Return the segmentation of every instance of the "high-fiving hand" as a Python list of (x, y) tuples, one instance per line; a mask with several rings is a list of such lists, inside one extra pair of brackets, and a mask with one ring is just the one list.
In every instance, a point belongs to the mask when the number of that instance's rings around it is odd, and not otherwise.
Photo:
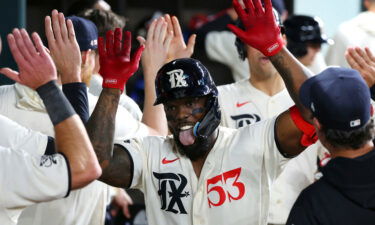
[(189, 37), (187, 44), (185, 44), (185, 43), (180, 25), (177, 17), (175, 16), (170, 17), (167, 13), (164, 17), (164, 18), (167, 23), (167, 32), (173, 34), (169, 49), (168, 50), (168, 56), (167, 61), (171, 61), (175, 59), (182, 58), (190, 58), (194, 51), (195, 42), (196, 36), (197, 35), (193, 34)]
[(45, 31), (48, 42), (50, 53), (56, 65), (57, 69), (60, 74), (62, 83), (81, 82), (81, 54), (79, 46), (76, 39), (75, 34), (74, 28), (71, 20), (65, 20), (63, 13), (60, 13), (56, 10), (52, 10), (52, 20), (50, 16), (45, 17)]
[(261, 52), (266, 56), (272, 56), (278, 53), (282, 48), (284, 44), (282, 37), (280, 34), (280, 29), (275, 20), (272, 7), (271, 0), (264, 0), (264, 10), (260, 0), (243, 0), (245, 7), (244, 9), (237, 0), (233, 0), (233, 6), (237, 13), (245, 28), (245, 31), (231, 24), (228, 25), (228, 28), (238, 37), (245, 43), (257, 49)]
[(1, 68), (0, 72), (8, 77), (13, 80), (19, 83), (27, 86), (35, 90), (36, 89), (52, 80), (57, 80), (57, 74), (55, 65), (43, 44), (38, 34), (34, 32), (32, 36), (33, 41), (31, 41), (30, 37), (25, 29), (14, 29), (12, 33), (8, 35), (7, 39), (9, 44), (10, 50), (19, 68), (19, 72), (12, 70), (9, 68)]
[(114, 32), (111, 30), (106, 33), (106, 43), (103, 37), (99, 37), (99, 53), (100, 69), (99, 73), (103, 78), (103, 88), (114, 88), (119, 89), (123, 92), (126, 83), (131, 76), (137, 71), (142, 53), (145, 47), (144, 45), (141, 45), (136, 51), (132, 57), (130, 57), (131, 45), (131, 34), (128, 30), (124, 34), (124, 39), (122, 44), (122, 31), (120, 28), (116, 28)]
[(375, 84), (375, 58), (371, 52), (369, 48), (366, 47), (364, 50), (358, 47), (354, 47), (356, 48), (348, 48), (346, 51), (345, 56), (348, 63), (351, 67), (352, 68), (358, 70), (370, 88), (374, 86)]

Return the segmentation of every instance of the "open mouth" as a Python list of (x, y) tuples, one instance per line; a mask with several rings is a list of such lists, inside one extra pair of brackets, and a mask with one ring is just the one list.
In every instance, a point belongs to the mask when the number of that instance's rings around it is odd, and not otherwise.
[(191, 125), (185, 125), (179, 128), (179, 140), (182, 145), (186, 146), (194, 144), (195, 140), (195, 137), (193, 133), (193, 126)]

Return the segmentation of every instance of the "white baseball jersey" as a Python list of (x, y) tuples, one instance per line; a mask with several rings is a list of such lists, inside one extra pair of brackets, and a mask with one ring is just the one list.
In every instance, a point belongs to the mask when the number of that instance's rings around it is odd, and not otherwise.
[(239, 224), (244, 225), (265, 224), (267, 220), (269, 199), (269, 185), (278, 175), (281, 171), (281, 165), (287, 161), (279, 152), (274, 139), (274, 129), (275, 119), (271, 119), (249, 126), (244, 127), (238, 130), (220, 127), (217, 140), (206, 159), (199, 178), (196, 176), (190, 159), (182, 155), (177, 151), (172, 137), (148, 137), (141, 139), (135, 139), (117, 142), (128, 150), (134, 163), (133, 177), (131, 187), (144, 191), (147, 211), (147, 217), (150, 225), (170, 225), (174, 224), (185, 225), (197, 224), (201, 225), (208, 224)]
[[(49, 225), (53, 224), (66, 225), (103, 225), (105, 218), (105, 210), (109, 200), (110, 186), (99, 181), (95, 181), (81, 189), (72, 191), (67, 198), (41, 203), (27, 207), (22, 213), (19, 219), (18, 225)], [(0, 114), (1, 114), (18, 122), (25, 127), (42, 132), (50, 136), (54, 136), (54, 131), (53, 126), (45, 109), (43, 102), (35, 91), (22, 85), (17, 84), (13, 85), (5, 85), (0, 87)], [(135, 120), (131, 114), (124, 107), (119, 107), (116, 117), (116, 129), (115, 136), (119, 138), (124, 138), (141, 137), (148, 134), (148, 130), (146, 126), (139, 121)], [(9, 144), (4, 146), (8, 146), (12, 148), (19, 143), (27, 141), (27, 139), (22, 139), (22, 136), (15, 133), (14, 138), (4, 139)], [(91, 115), (97, 102), (98, 98), (88, 93), (89, 109)], [(2, 128), (0, 132), (9, 132), (8, 129)], [(45, 148), (45, 144), (43, 150), (40, 155), (44, 154)], [(34, 149), (24, 149), (28, 152)], [(2, 145), (1, 138), (0, 136), (0, 145)]]
[(330, 46), (327, 52), (326, 57), (327, 64), (331, 66), (340, 66), (349, 68), (349, 64), (347, 62), (345, 58), (345, 52), (347, 48), (352, 46), (367, 47), (373, 52), (375, 51), (375, 25), (373, 22), (375, 19), (375, 13), (372, 11), (367, 11), (359, 14), (355, 17), (351, 19), (340, 24), (336, 33), (333, 38), (334, 44)]
[[(126, 95), (126, 91), (124, 91), (124, 93), (120, 96), (119, 105), (120, 106), (124, 107), (136, 120), (141, 121), (142, 117), (142, 112), (137, 104), (133, 99)], [(102, 87), (103, 79), (101, 75), (97, 74), (93, 74), (91, 77), (89, 90), (87, 91), (93, 95), (99, 97), (103, 88)]]
[(25, 207), (41, 201), (48, 201), (66, 196), (69, 191), (70, 174), (67, 161), (61, 154), (57, 154), (48, 156), (42, 156), (46, 150), (47, 142), (47, 136), (40, 133), (25, 128), (5, 117), (0, 114), (0, 124), (1, 128), (0, 141), (0, 163), (1, 167), (0, 176), (0, 224), (5, 225), (12, 224), (16, 224), (19, 216)]
[[(294, 103), (290, 97), (286, 89), (273, 96), (270, 96), (252, 86), (248, 80), (243, 80), (238, 82), (218, 87), (219, 93), (219, 102), (222, 113), (222, 125), (231, 128), (239, 128), (262, 120), (271, 118), (281, 113), (291, 107)], [(269, 208), (269, 216), (268, 223), (275, 224), (285, 224), (290, 211), (300, 192), (306, 187), (314, 181), (314, 176), (317, 170), (317, 156), (318, 152), (325, 151), (321, 144), (316, 144), (311, 146), (295, 158), (291, 159), (285, 166), (284, 170), (271, 186), (271, 194)]]
[(222, 114), (221, 123), (222, 126), (233, 128), (238, 128), (266, 119), (271, 118), (286, 110), (294, 104), (286, 89), (273, 96), (270, 96), (252, 86), (248, 79), (229, 84), (218, 87), (219, 95), (219, 102)]
[(0, 201), (0, 224), (5, 225), (11, 225), (16, 224), (19, 216), (25, 207), (39, 202), (52, 200), (63, 197), (68, 195), (70, 188), (70, 174), (68, 164), (64, 156), (60, 154), (39, 156), (33, 156), (22, 150), (6, 148), (0, 146), (0, 163), (1, 167), (0, 178), (0, 188), (1, 192)]
[[(37, 92), (25, 86), (18, 84), (6, 85), (0, 87), (0, 114), (5, 116), (28, 128), (39, 131), (50, 136), (54, 136), (54, 131), (53, 126), (45, 109), (44, 105)], [(123, 107), (118, 107), (116, 118), (115, 137), (128, 138), (143, 136), (148, 135), (148, 129), (144, 124), (137, 120)], [(88, 94), (89, 110), (90, 116), (93, 111), (99, 98), (89, 93)]]

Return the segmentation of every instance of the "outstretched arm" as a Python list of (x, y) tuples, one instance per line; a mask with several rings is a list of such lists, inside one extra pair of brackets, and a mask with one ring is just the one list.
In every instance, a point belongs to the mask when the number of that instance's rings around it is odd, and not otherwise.
[[(308, 71), (292, 55), (284, 46), (284, 42), (281, 36), (279, 26), (276, 24), (272, 10), (271, 0), (264, 0), (264, 8), (259, 0), (250, 0), (244, 1), (244, 9), (237, 0), (233, 0), (233, 5), (239, 17), (244, 25), (245, 31), (233, 25), (228, 25), (231, 30), (245, 43), (261, 51), (264, 55), (269, 57), (271, 61), (282, 77), (285, 83), (289, 93), (299, 110), (305, 121), (311, 121), (311, 112), (303, 106), (299, 99), (299, 90), (302, 84), (310, 75)], [(302, 133), (297, 127), (291, 118), (289, 110), (279, 116), (276, 122), (276, 138), (279, 144), (280, 149), (285, 155), (292, 156), (300, 153), (304, 148), (300, 142)]]
[(84, 127), (81, 121), (55, 83), (57, 78), (56, 69), (52, 60), (42, 43), (37, 33), (32, 34), (33, 42), (25, 30), (14, 29), (13, 33), (8, 35), (8, 40), (11, 51), (19, 68), (19, 73), (8, 68), (2, 68), (0, 72), (12, 79), (37, 91), (43, 100), (49, 115), (54, 125), (56, 140), (57, 151), (63, 153), (68, 159), (71, 170), (71, 178), (72, 176), (71, 188), (76, 189), (86, 185), (100, 176), (101, 171), (91, 144)]
[(155, 130), (158, 135), (166, 136), (168, 133), (167, 121), (163, 105), (154, 105), (156, 99), (155, 80), (158, 71), (164, 64), (167, 59), (167, 55), (170, 43), (172, 39), (172, 31), (167, 34), (167, 24), (162, 16), (161, 18), (153, 21), (150, 26), (147, 35), (147, 40), (145, 40), (141, 37), (137, 37), (140, 42), (145, 44), (145, 50), (142, 56), (142, 65), (144, 74), (145, 88), (145, 98), (143, 112), (142, 122)]
[(131, 36), (130, 32), (124, 32), (124, 40), (122, 44), (122, 32), (120, 28), (116, 28), (115, 32), (109, 30), (106, 35), (106, 41), (101, 36), (99, 39), (100, 73), (103, 77), (103, 89), (95, 108), (86, 126), (89, 135), (103, 171), (102, 176), (98, 179), (110, 185), (120, 187), (129, 187), (132, 175), (131, 166), (131, 159), (127, 152), (120, 148), (113, 145), (114, 139), (115, 119), (120, 96), (128, 79), (138, 68), (139, 62), (144, 46), (139, 47), (133, 56), (130, 58)]

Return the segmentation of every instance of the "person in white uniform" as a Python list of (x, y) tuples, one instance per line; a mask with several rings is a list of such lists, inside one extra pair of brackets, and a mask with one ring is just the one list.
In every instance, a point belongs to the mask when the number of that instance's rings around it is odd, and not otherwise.
[[(149, 137), (126, 140), (117, 140), (115, 146), (111, 140), (114, 123), (109, 119), (115, 115), (117, 107), (112, 102), (118, 102), (122, 86), (103, 83), (104, 88), (96, 108), (89, 122), (90, 126), (88, 130), (103, 171), (100, 180), (116, 186), (138, 188), (144, 192), (149, 224), (266, 224), (269, 204), (269, 187), (281, 171), (281, 166), (286, 162), (288, 157), (298, 155), (308, 145), (316, 141), (314, 134), (309, 132), (314, 128), (301, 117), (309, 118), (304, 108), (300, 108), (301, 112), (295, 107), (271, 119), (235, 130), (219, 127), (220, 119), (220, 112), (217, 89), (205, 67), (197, 60), (184, 58), (171, 61), (163, 66), (159, 71), (155, 81), (157, 97), (155, 104), (163, 104), (169, 128), (173, 135), (166, 137)], [(258, 0), (247, 2), (246, 11), (242, 9), (238, 2), (234, 0), (234, 5), (246, 25), (246, 31), (231, 27), (247, 44), (254, 46), (271, 59), (272, 63), (280, 70), (298, 107), (302, 106), (298, 100), (299, 87), (309, 75), (283, 45), (279, 28), (274, 21), (270, 0), (265, 0), (265, 12)], [(119, 63), (123, 55), (118, 54), (115, 61), (107, 52), (121, 52), (121, 48), (111, 50), (112, 46), (116, 46), (116, 39), (109, 33), (105, 42), (111, 44), (106, 46), (103, 39), (99, 39), (99, 50), (102, 66), (107, 69), (102, 73), (104, 80), (112, 80), (127, 69), (123, 68), (116, 72), (116, 67), (108, 67), (107, 62)], [(165, 32), (158, 32), (157, 38), (164, 40)], [(107, 129), (93, 129), (100, 126)], [(258, 36), (265, 37), (258, 40)], [(255, 8), (256, 14), (250, 4)]]
[[(23, 211), (19, 219), (18, 225), (47, 225), (55, 223), (70, 225), (100, 225), (104, 224), (106, 206), (109, 204), (112, 187), (98, 181), (94, 181), (89, 185), (82, 189), (74, 191), (66, 198), (30, 206)], [(62, 39), (52, 38), (64, 29), (62, 25), (58, 27), (56, 21), (64, 24), (65, 17), (56, 11), (52, 11), (52, 19), (47, 16), (46, 23), (46, 33), (52, 58), (55, 62), (62, 82), (67, 77), (63, 74), (69, 74), (73, 67), (78, 70), (81, 77), (94, 67), (94, 58), (93, 56), (90, 63), (90, 57), (97, 45), (97, 32), (94, 24), (87, 20), (77, 17), (68, 17), (73, 23), (73, 28), (77, 29), (76, 36), (79, 40), (72, 43), (66, 42), (62, 42)], [(9, 118), (30, 129), (34, 129), (52, 137), (56, 136), (55, 135), (52, 124), (49, 120), (46, 112), (46, 108), (42, 100), (35, 91), (21, 84), (14, 84), (0, 87), (0, 114)], [(119, 107), (116, 122), (116, 137), (135, 137), (148, 135), (148, 131), (146, 126), (133, 118), (133, 117), (126, 109)], [(86, 120), (93, 110), (97, 101), (97, 97), (87, 94), (89, 107)], [(128, 124), (128, 127), (121, 124)]]
[(361, 13), (355, 17), (351, 19), (340, 24), (337, 31), (333, 38), (334, 44), (328, 50), (326, 56), (326, 61), (328, 65), (349, 67), (349, 65), (345, 59), (345, 52), (348, 47), (354, 46), (365, 47), (369, 47), (371, 51), (375, 51), (375, 25), (373, 22), (375, 19), (375, 0), (363, 0), (363, 4), (367, 11)]
[[(37, 91), (47, 108), (48, 113), (54, 126), (56, 137), (55, 143), (48, 136), (25, 128), (19, 125), (5, 117), (0, 116), (1, 131), (0, 140), (0, 158), (1, 162), (0, 183), (1, 194), (0, 201), (0, 224), (7, 225), (17, 224), (18, 217), (25, 207), (36, 203), (67, 197), (72, 190), (84, 187), (100, 176), (101, 170), (84, 126), (72, 107), (56, 84), (57, 76), (56, 68), (51, 58), (44, 47), (37, 33), (32, 34), (33, 43), (25, 30), (14, 29), (12, 34), (7, 35), (11, 52), (14, 57), (19, 69), (19, 73), (8, 68), (1, 68), (0, 72), (12, 79)], [(73, 70), (70, 76), (70, 82), (80, 82), (80, 75)], [(49, 149), (55, 150), (54, 144), (56, 143), (56, 154), (44, 155)], [(67, 21), (68, 29), (74, 34), (71, 21)]]
[[(280, 75), (269, 59), (256, 49), (243, 43), (238, 37), (236, 43), (238, 54), (242, 60), (246, 60), (249, 64), (250, 71), (249, 78), (238, 82), (218, 87), (219, 95), (219, 103), (222, 110), (221, 125), (223, 126), (237, 129), (267, 119), (273, 118), (291, 107), (294, 103), (288, 92)], [(271, 187), (270, 208), (268, 222), (270, 224), (285, 224), (294, 202), (302, 190), (309, 185), (314, 182), (317, 171), (317, 164), (318, 152), (323, 151), (321, 144), (318, 142), (303, 152), (297, 157), (290, 160), (285, 166), (284, 170)], [(284, 29), (276, 11), (274, 10), (276, 21), (283, 33)]]

